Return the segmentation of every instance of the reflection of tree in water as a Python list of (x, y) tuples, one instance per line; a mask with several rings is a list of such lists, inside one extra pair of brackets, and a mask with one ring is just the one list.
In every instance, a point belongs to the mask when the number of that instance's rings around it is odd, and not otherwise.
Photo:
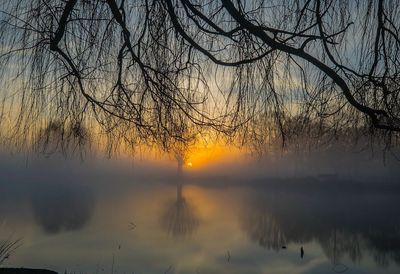
[(326, 256), (331, 260), (334, 265), (339, 264), (342, 259), (346, 256), (350, 258), (352, 262), (359, 262), (362, 257), (362, 248), (363, 240), (362, 236), (358, 234), (354, 234), (344, 231), (338, 231), (334, 228), (332, 231), (318, 237), (318, 241)]
[(397, 227), (394, 223), (393, 228), (393, 232), (389, 233), (385, 231), (371, 231), (368, 235), (368, 241), (366, 244), (370, 250), (376, 263), (381, 266), (387, 266), (392, 259), (395, 262), (400, 265), (400, 227), (397, 223)]
[(163, 214), (161, 218), (161, 225), (171, 236), (175, 237), (191, 235), (197, 228), (199, 224), (199, 220), (195, 209), (186, 199), (183, 195), (182, 168), (183, 162), (178, 160), (178, 166), (177, 183), (176, 200), (168, 205), (166, 210)]
[(248, 234), (251, 240), (268, 249), (277, 250), (284, 244), (309, 242), (314, 240), (319, 243), (326, 256), (336, 265), (340, 263), (343, 258), (348, 258), (354, 263), (359, 262), (365, 253), (371, 255), (378, 266), (387, 266), (391, 260), (400, 265), (400, 214), (400, 208), (396, 206), (398, 199), (398, 194), (393, 195), (374, 193), (363, 194), (357, 193), (349, 193), (338, 196), (334, 193), (325, 192), (321, 193), (312, 193), (308, 190), (296, 192), (273, 191), (260, 191), (247, 202), (247, 206), (241, 218), (243, 230)]
[(52, 184), (48, 184), (33, 193), (32, 200), (32, 208), (36, 222), (41, 226), (46, 233), (51, 234), (55, 234), (64, 231), (71, 231), (81, 229), (85, 225), (92, 215), (94, 204), (94, 199), (92, 191), (88, 188), (81, 185)]
[(286, 238), (280, 226), (276, 221), (273, 215), (269, 214), (266, 210), (257, 210), (257, 212), (249, 212), (245, 217), (244, 228), (248, 233), (250, 237), (253, 241), (258, 242), (260, 246), (270, 249), (278, 251), (286, 242)]
[(167, 209), (163, 215), (161, 220), (163, 228), (173, 237), (191, 235), (198, 226), (199, 222), (198, 218), (192, 205), (183, 197), (182, 192), (182, 184), (178, 182), (177, 191), (177, 197), (175, 202), (169, 205)]

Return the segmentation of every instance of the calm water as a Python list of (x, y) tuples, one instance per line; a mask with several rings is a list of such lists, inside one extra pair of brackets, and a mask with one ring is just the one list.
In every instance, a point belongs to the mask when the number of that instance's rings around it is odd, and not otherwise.
[[(115, 165), (106, 169), (107, 164), (92, 165), (83, 163), (59, 162), (50, 159), (25, 163), (18, 160), (2, 160), (0, 187), (0, 238), (21, 238), (22, 244), (6, 263), (7, 266), (20, 267), (47, 268), (60, 272), (93, 273), (317, 273), (400, 273), (400, 189), (392, 182), (379, 182), (373, 185), (364, 185), (334, 177), (312, 178), (265, 178), (242, 180), (235, 180), (231, 177), (204, 177), (185, 174), (180, 179), (172, 173), (154, 175), (151, 168), (143, 168)], [(300, 256), (300, 247), (304, 247), (304, 258)]]

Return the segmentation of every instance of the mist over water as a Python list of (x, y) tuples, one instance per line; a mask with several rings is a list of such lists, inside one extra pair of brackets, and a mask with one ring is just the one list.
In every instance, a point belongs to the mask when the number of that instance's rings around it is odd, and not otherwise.
[(0, 4), (0, 272), (15, 272), (17, 268), (38, 268), (69, 274), (186, 274), (190, 273), (287, 274), (351, 273), (355, 274), (400, 273), (400, 66), (400, 6), (397, 0), (356, 1), (330, 0), (239, 1), (143, 0), (51, 0), (2, 0)]
[[(6, 262), (6, 266), (47, 268), (59, 271), (109, 273), (113, 267), (114, 273), (163, 273), (168, 270), (173, 273), (279, 273), (314, 273), (349, 270), (353, 273), (397, 273), (400, 268), (400, 213), (397, 205), (400, 198), (398, 161), (392, 156), (384, 158), (367, 150), (358, 153), (336, 149), (309, 151), (305, 154), (284, 152), (256, 157), (244, 152), (234, 157), (226, 155), (199, 167), (183, 165), (181, 172), (174, 158), (163, 158), (158, 160), (94, 157), (85, 159), (55, 155), (50, 156), (1, 153), (0, 162), (0, 227), (2, 237), (22, 238), (22, 244)], [(301, 246), (304, 251), (304, 257), (299, 256)]]

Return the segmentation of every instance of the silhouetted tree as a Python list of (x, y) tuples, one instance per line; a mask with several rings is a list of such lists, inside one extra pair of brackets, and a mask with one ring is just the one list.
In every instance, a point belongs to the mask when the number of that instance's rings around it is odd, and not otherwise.
[(46, 155), (57, 153), (61, 153), (63, 154), (67, 153), (71, 154), (78, 153), (81, 157), (90, 150), (91, 141), (89, 132), (85, 127), (78, 122), (74, 124), (63, 123), (59, 121), (50, 121), (44, 129), (40, 130), (35, 143), (35, 148)]
[(399, 112), (400, 72), (399, 6), (396, 0), (345, 1), (339, 0), (257, 0), (249, 1), (213, 0), (209, 1), (187, 0), (50, 0), (18, 0), (1, 2), (0, 44), (3, 84), (16, 77), (10, 85), (21, 93), (18, 110), (11, 102), (1, 108), (3, 113), (16, 111), (18, 129), (29, 130), (38, 118), (51, 117), (76, 124), (95, 119), (105, 131), (131, 139), (137, 138), (164, 143), (171, 139), (184, 140), (181, 129), (188, 123), (229, 133), (239, 128), (242, 139), (259, 140), (278, 134), (286, 140), (285, 119), (301, 114), (304, 122), (324, 119), (331, 128), (364, 127), (368, 125), (391, 132), (400, 130)]

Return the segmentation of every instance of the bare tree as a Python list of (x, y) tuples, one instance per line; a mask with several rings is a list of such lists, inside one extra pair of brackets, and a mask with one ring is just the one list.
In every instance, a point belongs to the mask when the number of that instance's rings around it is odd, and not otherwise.
[(70, 155), (79, 154), (82, 159), (90, 150), (91, 140), (90, 136), (89, 131), (78, 122), (74, 124), (67, 124), (57, 121), (50, 121), (43, 129), (39, 130), (36, 142), (33, 146), (41, 153), (47, 156), (52, 155), (56, 153), (61, 153), (65, 155)]
[[(289, 134), (286, 123), (294, 117), (303, 117), (300, 123), (323, 121), (332, 132), (349, 128), (365, 129), (371, 126), (384, 132), (400, 132), (399, 107), (400, 80), (399, 75), (400, 59), (399, 18), (400, 8), (395, 0), (268, 0), (239, 1), (223, 0), (200, 1), (196, 0), (142, 0), (138, 1), (118, 0), (19, 0), (2, 2), (0, 28), (1, 48), (2, 82), (21, 92), (18, 110), (10, 103), (3, 103), (2, 114), (15, 111), (17, 130), (28, 131), (46, 117), (55, 117), (59, 120), (82, 124), (95, 120), (101, 125), (104, 132), (120, 136), (134, 142), (138, 139), (161, 142), (163, 147), (169, 148), (170, 140), (185, 142), (184, 129), (188, 124), (230, 133), (239, 133), (240, 138), (261, 141), (276, 135), (285, 140)], [(7, 79), (15, 79), (11, 84)]]

